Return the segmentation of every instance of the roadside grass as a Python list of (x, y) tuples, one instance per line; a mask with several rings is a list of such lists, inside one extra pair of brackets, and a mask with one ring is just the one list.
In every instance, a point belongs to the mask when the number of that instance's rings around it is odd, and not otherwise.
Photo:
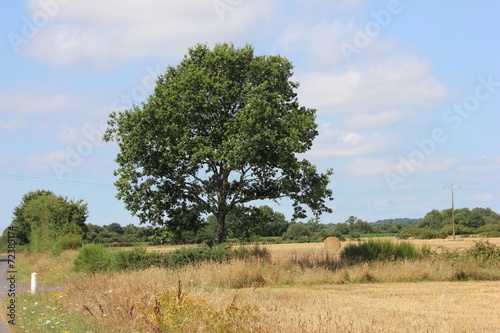
[(46, 253), (38, 253), (34, 254), (27, 251), (24, 251), (16, 254), (17, 283), (22, 284), (30, 284), (31, 277), (31, 273), (36, 272), (38, 273), (38, 283), (41, 285), (61, 285), (73, 280), (82, 274), (73, 273), (72, 270), (74, 257), (78, 254), (78, 250), (67, 250), (56, 256)]
[[(24, 332), (29, 333), (38, 332), (43, 333), (66, 332), (92, 332), (97, 333), (104, 332), (108, 332), (102, 323), (97, 322), (93, 323), (86, 318), (82, 318), (82, 316), (63, 307), (61, 301), (62, 293), (42, 291), (33, 296), (27, 292), (16, 294), (16, 325), (7, 324), (10, 330), (14, 332)], [(7, 306), (8, 299), (3, 302), (4, 306)]]

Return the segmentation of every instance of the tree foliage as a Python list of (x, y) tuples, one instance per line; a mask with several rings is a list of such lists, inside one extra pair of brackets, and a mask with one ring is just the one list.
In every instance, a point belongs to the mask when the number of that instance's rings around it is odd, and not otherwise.
[(298, 83), (290, 81), (293, 65), (281, 56), (256, 56), (251, 45), (239, 48), (226, 44), (217, 44), (212, 51), (204, 44), (190, 49), (179, 65), (168, 67), (165, 73), (158, 78), (154, 92), (146, 103), (118, 113), (110, 114), (109, 127), (104, 137), (106, 141), (115, 140), (121, 149), (116, 159), (120, 167), (114, 172), (119, 178), (116, 184), (119, 192), (118, 198), (124, 201), (126, 208), (139, 217), (142, 223), (164, 226), (172, 233), (179, 234), (185, 230), (195, 230), (203, 225), (202, 214), (213, 214), (216, 218), (214, 244), (221, 243), (226, 227), (226, 216), (232, 211), (256, 200), (290, 198), (294, 208), (294, 218), (304, 218), (307, 205), (315, 215), (331, 211), (325, 202), (333, 199), (331, 190), (327, 189), (332, 169), (320, 174), (309, 161), (296, 157), (311, 148), (313, 140), (317, 135), (314, 110), (299, 105), (296, 90)]
[(77, 235), (84, 238), (87, 231), (85, 223), (88, 213), (87, 204), (80, 200), (76, 201), (60, 196), (56, 196), (52, 191), (39, 190), (28, 193), (24, 195), (20, 204), (13, 211), (14, 217), (11, 224), (16, 232), (17, 241), (19, 245), (29, 245), (30, 250), (37, 252), (46, 252), (51, 251), (53, 246), (58, 240), (67, 235)]
[(364, 221), (353, 216), (351, 216), (343, 223), (339, 223), (334, 226), (333, 230), (341, 234), (345, 235), (353, 233), (358, 234), (369, 234), (374, 233), (374, 229), (372, 224)]
[(237, 238), (243, 241), (249, 241), (256, 236), (268, 237), (271, 236), (280, 236), (288, 229), (288, 223), (285, 217), (282, 213), (274, 212), (273, 209), (265, 205), (258, 207), (239, 207), (228, 214), (227, 219), (228, 236), (231, 238)]
[[(459, 235), (462, 234), (470, 234), (477, 233), (492, 236), (496, 236), (500, 235), (500, 215), (489, 208), (476, 207), (475, 209), (463, 208), (455, 209), (455, 233)], [(433, 210), (426, 214), (424, 218), (417, 223), (414, 227), (403, 229), (399, 236), (402, 238), (414, 237), (421, 238), (443, 238), (452, 234), (452, 214), (451, 209), (446, 209), (441, 211), (437, 210)]]

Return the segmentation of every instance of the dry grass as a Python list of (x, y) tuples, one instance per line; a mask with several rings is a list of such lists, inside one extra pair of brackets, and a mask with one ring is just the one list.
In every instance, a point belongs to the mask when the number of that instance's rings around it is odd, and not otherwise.
[[(238, 260), (227, 263), (208, 263), (176, 269), (162, 269), (154, 268), (138, 271), (80, 276), (69, 282), (61, 300), (64, 308), (74, 315), (110, 328), (107, 332), (154, 332), (146, 323), (143, 309), (154, 309), (153, 299), (167, 290), (177, 290), (179, 281), (192, 298), (217, 313), (224, 313), (235, 304), (241, 309), (257, 309), (242, 331), (255, 332), (494, 332), (500, 331), (500, 308), (497, 303), (500, 298), (500, 281), (476, 282), (450, 282), (457, 274), (457, 270), (464, 271), (472, 277), (500, 279), (500, 268), (484, 269), (470, 261), (456, 265), (434, 258), (416, 261), (380, 262), (341, 268), (334, 271), (312, 265), (301, 267), (292, 259), (308, 258), (309, 262), (321, 261), (325, 256), (322, 243), (266, 245), (274, 258), (271, 262)], [(37, 261), (32, 257), (27, 257), (39, 270), (53, 276), (69, 270), (74, 252), (66, 252), (55, 263), (47, 258)], [(437, 250), (440, 246), (467, 248), (473, 246), (476, 239), (466, 238), (455, 242), (443, 240), (410, 241), (418, 245), (426, 244)], [(223, 328), (211, 330), (195, 325), (189, 329), (169, 330), (175, 332), (232, 332)], [(500, 238), (488, 240), (494, 244), (500, 244)]]
[(500, 308), (496, 305), (500, 295), (500, 282), (486, 282), (484, 283), (430, 283), (408, 284), (372, 284), (341, 286), (325, 286), (317, 288), (261, 289), (254, 291), (246, 291), (245, 296), (241, 292), (240, 297), (250, 303), (259, 305), (265, 319), (267, 331), (284, 332), (488, 332), (498, 332), (500, 328)]
[[(258, 317), (253, 332), (408, 332), (494, 332), (500, 330), (498, 299), (500, 299), (500, 282), (431, 282), (409, 283), (371, 283), (359, 284), (351, 282), (368, 281), (373, 274), (368, 267), (361, 266), (354, 270), (345, 270), (334, 274), (323, 271), (307, 271), (303, 274), (290, 272), (285, 274), (292, 280), (289, 286), (269, 284), (263, 287), (231, 288), (233, 278), (238, 280), (243, 271), (252, 269), (252, 265), (240, 262), (233, 264), (208, 264), (198, 269), (186, 268), (176, 272), (167, 270), (151, 269), (144, 271), (92, 276), (75, 283), (68, 290), (63, 299), (65, 306), (71, 310), (92, 320), (103, 322), (115, 332), (149, 332), (136, 309), (145, 306), (146, 300), (165, 290), (175, 290), (179, 279), (195, 298), (202, 299), (215, 311), (221, 311), (226, 308), (236, 299), (237, 305), (258, 308)], [(346, 274), (352, 284), (338, 284)], [(282, 271), (281, 279), (285, 278)]]
[(63, 284), (72, 279), (74, 275), (71, 270), (73, 265), (73, 260), (78, 252), (77, 250), (68, 250), (63, 252), (62, 252), (60, 256), (55, 257), (50, 254), (44, 253), (39, 253), (35, 254), (27, 252), (21, 252), (16, 254), (18, 275), (17, 283), (26, 284), (30, 284), (31, 274), (33, 272), (38, 272), (38, 281), (40, 284), (47, 285)]

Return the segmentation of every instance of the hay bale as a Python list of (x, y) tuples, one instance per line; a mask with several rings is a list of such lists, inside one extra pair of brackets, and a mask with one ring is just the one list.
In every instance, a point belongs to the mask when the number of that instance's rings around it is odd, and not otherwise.
[(329, 237), (325, 239), (324, 244), (324, 249), (327, 250), (339, 250), (341, 247), (341, 241), (336, 237)]

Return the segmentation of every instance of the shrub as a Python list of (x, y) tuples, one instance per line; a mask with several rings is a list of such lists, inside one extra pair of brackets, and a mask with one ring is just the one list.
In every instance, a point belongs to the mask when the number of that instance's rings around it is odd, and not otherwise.
[(210, 332), (254, 332), (253, 326), (259, 321), (258, 308), (245, 305), (240, 307), (234, 300), (226, 307), (221, 310), (214, 310), (203, 298), (197, 297), (181, 291), (180, 288), (177, 290), (168, 290), (158, 293), (151, 299), (147, 300), (138, 309), (141, 318), (153, 332), (193, 332), (197, 331)]
[(103, 271), (107, 269), (106, 261), (105, 256), (107, 252), (106, 248), (101, 245), (95, 244), (87, 244), (82, 247), (77, 255), (74, 260), (74, 265), (73, 269), (77, 272), (94, 272)]
[(465, 251), (462, 255), (462, 259), (472, 259), (479, 263), (484, 263), (495, 264), (500, 262), (500, 248), (486, 240), (487, 241), (481, 241), (475, 242), (475, 245), (471, 248)]
[(91, 272), (106, 271), (111, 272), (125, 270), (143, 269), (153, 266), (161, 266), (165, 261), (166, 255), (155, 253), (147, 253), (145, 247), (137, 247), (131, 250), (111, 250), (99, 244), (87, 244), (80, 250), (74, 261), (74, 270), (78, 272)]
[[(469, 235), (474, 233), (474, 229), (469, 227), (458, 224), (455, 224), (455, 234), (458, 235)], [(447, 234), (448, 235), (452, 235), (453, 233), (453, 226), (450, 224), (446, 224), (448, 225), (443, 226), (441, 230), (441, 232), (443, 232)]]
[(500, 237), (500, 224), (487, 224), (481, 227), (476, 230), (477, 233), (487, 237)]
[(342, 249), (341, 256), (342, 261), (353, 264), (364, 262), (368, 262), (376, 260), (387, 260), (410, 259), (417, 259), (422, 257), (422, 253), (412, 244), (405, 242), (396, 243), (386, 240), (369, 240), (369, 241), (357, 244), (349, 244)]
[(349, 236), (353, 239), (359, 239), (361, 238), (361, 234), (360, 233), (355, 231), (351, 231), (349, 234)]
[(412, 227), (408, 227), (404, 229), (398, 234), (398, 238), (403, 239), (407, 239), (411, 237), (417, 238), (420, 239), (434, 239), (441, 238), (443, 239), (447, 237), (447, 233), (443, 231), (439, 231), (431, 229), (427, 227), (423, 228)]
[(144, 269), (153, 266), (160, 266), (162, 262), (162, 257), (166, 256), (158, 253), (147, 253), (145, 247), (136, 247), (131, 250), (111, 250), (106, 253), (105, 258), (106, 266), (108, 271), (134, 270), (139, 269)]
[(271, 254), (269, 248), (257, 244), (250, 246), (240, 246), (231, 250), (231, 258), (244, 260), (259, 259), (267, 261), (271, 260)]
[(61, 238), (53, 245), (52, 252), (55, 255), (60, 255), (64, 250), (75, 249), (82, 247), (83, 243), (83, 239), (81, 235), (71, 234), (67, 235), (66, 235)]
[(177, 267), (186, 265), (191, 264), (197, 264), (204, 261), (222, 262), (228, 260), (230, 257), (230, 250), (223, 245), (216, 247), (212, 248), (208, 246), (192, 247), (188, 247), (177, 250), (168, 254), (166, 260), (165, 264), (169, 267)]

